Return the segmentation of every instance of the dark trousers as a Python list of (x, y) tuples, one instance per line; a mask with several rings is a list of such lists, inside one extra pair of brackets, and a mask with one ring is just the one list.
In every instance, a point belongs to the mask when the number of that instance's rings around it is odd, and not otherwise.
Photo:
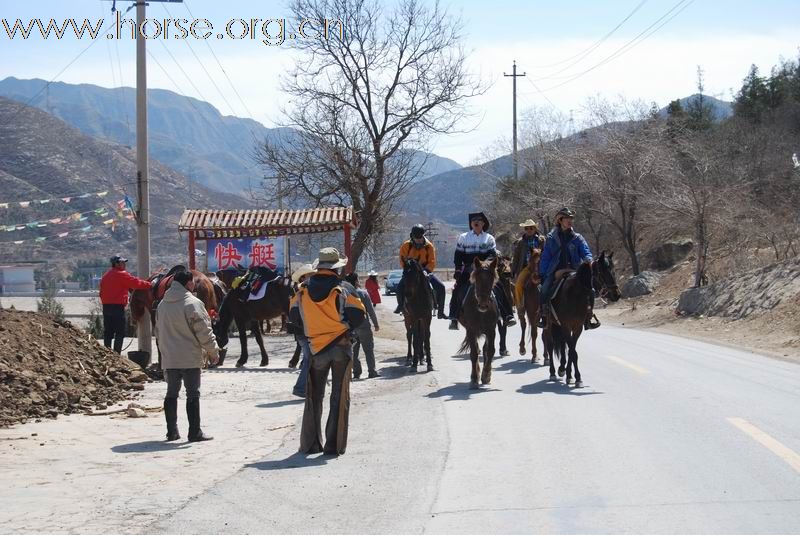
[[(437, 310), (443, 312), (445, 304), (446, 294), (446, 290), (444, 285), (432, 272), (428, 276), (429, 282), (433, 290), (435, 298)], [(401, 279), (396, 288), (398, 307), (401, 311), (404, 305), (404, 279)]]
[(113, 350), (118, 353), (121, 353), (125, 332), (125, 306), (120, 304), (103, 304), (104, 346), (110, 348), (113, 339)]
[(376, 371), (376, 364), (374, 350), (374, 339), (372, 330), (366, 319), (354, 332), (356, 336), (356, 340), (353, 344), (353, 373), (354, 377), (360, 377), (362, 373), (362, 366), (359, 357), (360, 348), (363, 347), (368, 370), (369, 374)]
[(165, 369), (164, 374), (167, 385), (167, 392), (164, 399), (177, 399), (181, 388), (182, 383), (185, 387), (187, 401), (193, 399), (199, 399), (200, 395), (201, 373), (201, 368), (191, 368), (187, 369)]
[[(312, 356), (306, 393), (306, 400), (303, 416), (299, 452), (304, 453), (318, 453), (343, 454), (346, 448), (348, 431), (350, 398), (349, 391), (352, 369), (351, 349), (349, 345), (336, 344)], [(325, 444), (323, 450), (322, 441), (322, 408), (327, 379), (330, 372), (332, 376), (330, 407), (325, 432)]]

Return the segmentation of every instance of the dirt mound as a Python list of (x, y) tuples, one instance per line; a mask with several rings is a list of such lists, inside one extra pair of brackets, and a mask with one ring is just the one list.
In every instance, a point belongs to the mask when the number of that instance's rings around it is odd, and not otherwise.
[(137, 365), (102, 346), (68, 322), (60, 323), (45, 315), (31, 312), (0, 309), (0, 428), (36, 418), (54, 418), (59, 414), (89, 412), (94, 408), (103, 409), (109, 404), (132, 397), (134, 391), (142, 390), (148, 378)]

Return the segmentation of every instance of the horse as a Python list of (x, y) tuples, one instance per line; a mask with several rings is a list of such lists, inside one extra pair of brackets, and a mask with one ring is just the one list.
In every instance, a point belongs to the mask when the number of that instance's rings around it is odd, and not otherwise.
[(243, 367), (248, 360), (247, 343), (247, 327), (251, 326), (260, 349), (262, 358), (259, 366), (267, 366), (269, 362), (269, 357), (264, 345), (260, 331), (254, 322), (276, 318), (283, 314), (288, 314), (290, 298), (295, 294), (288, 278), (280, 276), (266, 283), (267, 287), (262, 298), (255, 300), (247, 300), (249, 292), (239, 288), (231, 289), (226, 295), (220, 306), (218, 320), (214, 328), (214, 332), (220, 347), (226, 347), (229, 341), (228, 330), (232, 322), (236, 323), (241, 346), (241, 355), (237, 362), (236, 367)]
[[(157, 272), (146, 279), (152, 283), (158, 279), (154, 288), (147, 290), (133, 290), (130, 300), (131, 320), (133, 324), (138, 325), (146, 310), (150, 312), (151, 325), (154, 330), (156, 321), (157, 304), (171, 285), (174, 275), (177, 271), (184, 270), (184, 266), (180, 265), (172, 267), (167, 273)], [(193, 294), (202, 301), (206, 310), (213, 319), (216, 315), (219, 303), (213, 282), (202, 272), (195, 270), (189, 270), (192, 274), (195, 288)], [(161, 356), (159, 351), (158, 360), (159, 368), (161, 363)]]
[[(587, 262), (580, 265), (574, 275), (569, 274), (552, 302), (552, 309), (548, 311), (548, 328), (552, 337), (552, 349), (560, 356), (559, 376), (567, 375), (566, 384), (572, 384), (574, 371), (575, 387), (582, 387), (583, 383), (578, 365), (577, 342), (582, 332), (590, 305), (593, 288), (593, 281), (596, 280), (600, 289), (600, 295), (616, 302), (621, 297), (614, 272), (613, 253), (607, 256), (603, 250), (599, 258), (591, 263)], [(550, 358), (550, 380), (556, 380), (553, 358)], [(568, 356), (565, 370), (565, 352)]]
[(478, 389), (478, 376), (480, 371), (479, 356), (479, 338), (484, 337), (483, 351), (484, 367), (481, 376), (481, 384), (487, 384), (491, 382), (491, 366), (495, 348), (494, 344), (496, 327), (500, 317), (497, 305), (492, 295), (493, 289), (497, 281), (498, 275), (497, 271), (498, 259), (483, 261), (475, 258), (470, 279), (471, 285), (468, 290), (458, 318), (459, 323), (465, 328), (466, 332), (465, 338), (459, 350), (459, 354), (469, 348), (472, 368), (470, 388)]
[(532, 358), (530, 363), (535, 363), (537, 359), (536, 341), (538, 336), (539, 308), (540, 303), (539, 288), (541, 281), (539, 270), (541, 255), (541, 249), (532, 249), (530, 253), (528, 268), (528, 278), (524, 283), (523, 300), (519, 315), (521, 330), (521, 337), (518, 350), (523, 357), (526, 353), (525, 341), (526, 337), (526, 323), (530, 325), (531, 349)]
[[(405, 298), (403, 312), (408, 344), (408, 350), (406, 365), (411, 366), (411, 371), (416, 372), (418, 366), (426, 356), (427, 371), (433, 371), (430, 342), (430, 328), (433, 305), (433, 293), (423, 267), (414, 259), (410, 259), (405, 262), (403, 277), (404, 293)], [(413, 346), (413, 361), (412, 358), (412, 344)]]
[[(514, 303), (513, 285), (512, 281), (513, 275), (511, 267), (512, 265), (512, 258), (505, 256), (500, 256), (498, 264), (498, 285), (509, 303)], [(502, 357), (511, 355), (506, 345), (507, 328), (503, 321), (499, 320), (497, 324), (499, 339), (499, 356)]]

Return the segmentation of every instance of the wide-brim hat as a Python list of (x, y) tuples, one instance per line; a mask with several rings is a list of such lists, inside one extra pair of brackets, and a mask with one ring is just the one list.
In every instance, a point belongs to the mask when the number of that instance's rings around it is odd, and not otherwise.
[(303, 264), (292, 273), (291, 278), (294, 283), (299, 283), (299, 279), (304, 276), (316, 271), (311, 264)]
[(575, 211), (567, 207), (564, 207), (560, 209), (556, 215), (556, 220), (560, 217), (575, 217)]
[(537, 227), (538, 229), (538, 224), (530, 218), (525, 221), (524, 222), (519, 224), (520, 227)]
[(377, 276), (378, 276), (378, 273), (375, 271), (373, 270), (368, 273), (368, 277)]
[(471, 223), (473, 219), (477, 219), (479, 218), (483, 219), (484, 223), (484, 231), (487, 231), (490, 227), (490, 223), (486, 215), (482, 212), (478, 212), (476, 213), (470, 213), (468, 217), (468, 224), (471, 229)]
[(317, 258), (312, 266), (318, 269), (335, 269), (343, 267), (347, 265), (348, 260), (346, 257), (342, 257), (336, 248), (328, 247), (320, 250)]

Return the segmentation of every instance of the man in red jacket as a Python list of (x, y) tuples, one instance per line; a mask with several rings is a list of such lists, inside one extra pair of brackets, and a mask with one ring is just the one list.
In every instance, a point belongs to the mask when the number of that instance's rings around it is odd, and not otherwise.
[(114, 352), (121, 353), (125, 331), (125, 308), (128, 304), (129, 290), (144, 289), (151, 289), (151, 283), (145, 280), (136, 277), (126, 271), (126, 265), (127, 259), (117, 255), (110, 259), (111, 267), (104, 275), (100, 282), (100, 298), (103, 309), (104, 333), (104, 345), (110, 348), (112, 340), (114, 341)]

